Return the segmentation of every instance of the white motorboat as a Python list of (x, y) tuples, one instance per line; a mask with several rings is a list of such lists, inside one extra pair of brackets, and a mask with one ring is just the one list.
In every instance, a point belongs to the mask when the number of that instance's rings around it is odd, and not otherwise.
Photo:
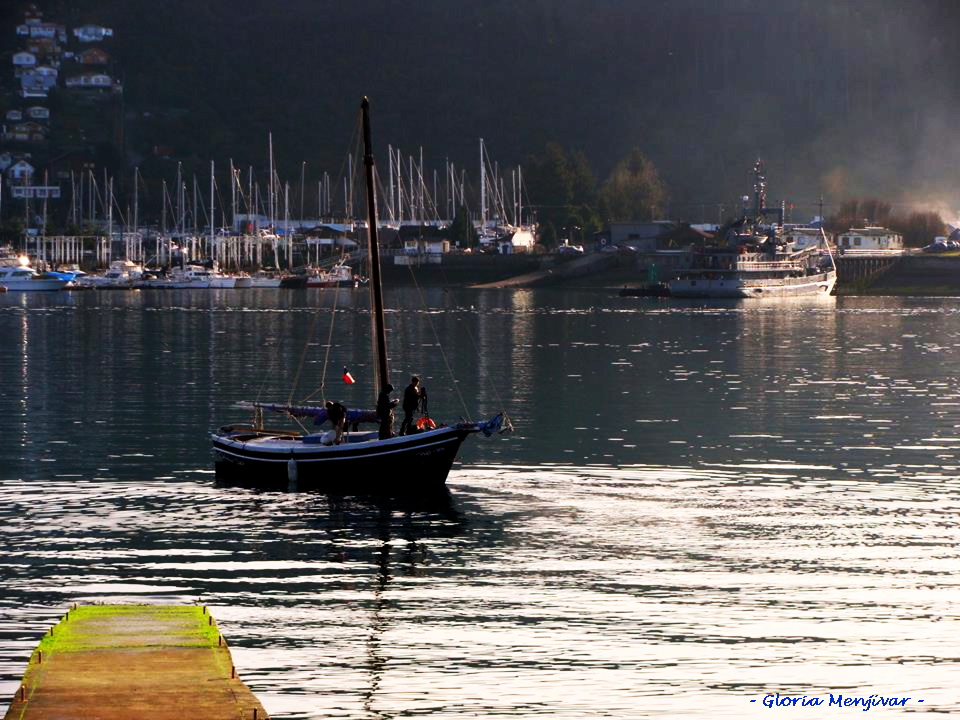
[(250, 277), (251, 287), (258, 288), (280, 288), (281, 278), (279, 274), (268, 271), (261, 270), (256, 272)]
[(101, 274), (92, 274), (83, 276), (76, 281), (79, 286), (92, 287), (99, 289), (132, 289), (135, 283), (143, 277), (144, 272), (143, 267), (128, 260), (118, 260), (111, 263), (107, 271)]
[(15, 266), (0, 266), (0, 285), (10, 291), (51, 291), (60, 290), (66, 287), (70, 281), (59, 276), (45, 273), (39, 273), (27, 265), (19, 265)]

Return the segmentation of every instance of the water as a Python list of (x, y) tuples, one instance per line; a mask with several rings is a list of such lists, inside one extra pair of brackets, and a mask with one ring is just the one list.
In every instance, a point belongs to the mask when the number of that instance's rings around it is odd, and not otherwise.
[[(954, 299), (829, 299), (825, 302), (686, 304), (611, 296), (607, 291), (524, 290), (484, 292), (409, 289), (390, 293), (391, 363), (398, 387), (411, 372), (423, 374), (435, 418), (492, 415), (503, 401), (517, 425), (514, 435), (469, 439), (449, 480), (450, 496), (428, 504), (378, 503), (316, 495), (248, 492), (214, 485), (207, 432), (221, 422), (246, 419), (236, 401), (331, 396), (353, 405), (366, 404), (371, 377), (362, 294), (281, 290), (0, 295), (0, 538), (0, 700), (11, 698), (38, 638), (72, 602), (202, 602), (213, 608), (243, 678), (275, 718), (544, 718), (741, 717), (762, 714), (765, 694), (910, 696), (909, 710), (956, 711), (960, 493), (960, 385), (955, 374), (960, 316)], [(790, 717), (822, 717), (834, 709), (797, 707)], [(359, 382), (348, 388), (338, 379), (345, 365)]]

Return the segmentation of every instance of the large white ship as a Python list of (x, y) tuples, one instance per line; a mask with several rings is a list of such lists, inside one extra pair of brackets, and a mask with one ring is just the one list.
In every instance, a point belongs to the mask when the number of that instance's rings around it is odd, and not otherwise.
[[(753, 217), (745, 216), (724, 226), (718, 231), (717, 245), (692, 248), (688, 253), (684, 265), (668, 283), (670, 296), (684, 298), (750, 298), (828, 295), (832, 292), (837, 278), (836, 266), (825, 235), (820, 228), (820, 245), (805, 244), (798, 249), (794, 235), (784, 236), (782, 210), (765, 208), (765, 183), (761, 164), (758, 160), (754, 167), (755, 189)], [(766, 222), (766, 216), (779, 216), (777, 222)]]

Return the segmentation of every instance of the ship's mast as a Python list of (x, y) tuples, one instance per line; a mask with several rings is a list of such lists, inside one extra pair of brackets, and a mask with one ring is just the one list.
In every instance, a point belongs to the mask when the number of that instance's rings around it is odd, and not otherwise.
[(364, 148), (364, 160), (366, 175), (366, 190), (369, 244), (374, 323), (375, 357), (379, 389), (385, 388), (389, 383), (386, 337), (379, 255), (375, 182), (369, 114), (369, 101), (365, 96), (361, 104)]
[(766, 208), (766, 179), (763, 173), (763, 167), (762, 162), (759, 158), (755, 164), (753, 169), (754, 173), (754, 215), (759, 218)]

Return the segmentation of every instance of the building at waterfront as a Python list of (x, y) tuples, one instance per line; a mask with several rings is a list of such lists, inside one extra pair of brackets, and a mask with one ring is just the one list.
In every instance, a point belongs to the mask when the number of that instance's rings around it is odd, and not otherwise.
[(837, 236), (837, 245), (840, 250), (845, 251), (902, 251), (904, 247), (902, 235), (882, 227), (869, 226), (862, 228), (851, 228)]

